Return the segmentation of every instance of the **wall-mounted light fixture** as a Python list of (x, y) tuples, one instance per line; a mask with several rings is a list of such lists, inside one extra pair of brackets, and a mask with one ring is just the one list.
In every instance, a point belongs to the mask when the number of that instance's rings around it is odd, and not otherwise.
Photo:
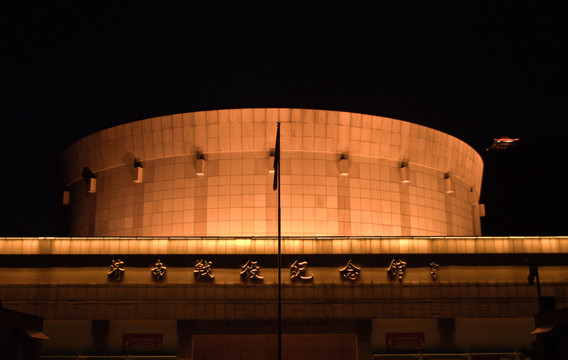
[(401, 183), (410, 183), (410, 181), (408, 175), (408, 162), (404, 161), (402, 161), (400, 165), (400, 169)]
[(268, 172), (272, 174), (273, 173), (275, 172), (274, 168), (275, 150), (276, 149), (271, 149), (269, 150), (268, 167)]
[(449, 173), (446, 173), (444, 176), (444, 180), (445, 192), (446, 194), (450, 194), (454, 193), (454, 191), (452, 185), (452, 180)]
[(342, 176), (348, 176), (349, 174), (349, 162), (348, 155), (346, 154), (341, 154), (340, 159), (339, 157), (338, 163), (339, 175)]
[(200, 153), (198, 153), (196, 157), (196, 161), (195, 165), (196, 173), (197, 176), (205, 176), (206, 170), (206, 161), (204, 155)]
[(96, 180), (97, 180), (94, 173), (87, 167), (85, 167), (82, 172), (82, 176), (86, 183), (87, 187), (87, 193), (93, 194), (96, 193)]
[(69, 205), (70, 201), (70, 191), (68, 190), (63, 190), (62, 197), (62, 205)]
[(142, 165), (140, 161), (135, 159), (134, 161), (135, 173), (134, 183), (142, 183), (143, 181), (143, 169)]
[(87, 192), (92, 194), (96, 193), (96, 183), (97, 179), (95, 178), (90, 178), (88, 184), (88, 188)]

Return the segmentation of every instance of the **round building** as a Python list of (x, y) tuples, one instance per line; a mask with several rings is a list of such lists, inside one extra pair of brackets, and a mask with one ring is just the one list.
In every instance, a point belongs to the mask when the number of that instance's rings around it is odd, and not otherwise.
[(479, 198), (483, 167), (480, 155), (463, 141), (428, 127), (384, 117), (337, 111), (277, 108), (256, 108), (204, 111), (162, 116), (116, 126), (90, 135), (71, 145), (62, 156), (63, 175), (71, 211), (70, 231), (72, 236), (274, 236), (277, 232), (277, 192), (273, 190), (273, 168), (277, 123), (281, 122), (281, 188), (282, 234), (286, 236), (462, 236), (481, 235)]

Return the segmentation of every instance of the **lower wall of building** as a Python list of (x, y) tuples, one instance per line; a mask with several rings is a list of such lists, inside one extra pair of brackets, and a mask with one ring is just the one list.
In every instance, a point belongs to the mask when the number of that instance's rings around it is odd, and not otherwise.
[(91, 320), (44, 320), (44, 332), (50, 339), (42, 343), (42, 354), (55, 354), (59, 355), (68, 354), (74, 354), (81, 355), (90, 353), (92, 347)]
[[(75, 355), (110, 354), (125, 354), (124, 347), (125, 334), (132, 334), (139, 335), (143, 334), (156, 335), (162, 335), (162, 345), (154, 343), (156, 347), (148, 352), (158, 352), (162, 354), (176, 354), (178, 346), (177, 321), (173, 320), (114, 320), (108, 322), (108, 334), (106, 338), (106, 346), (97, 345), (94, 340), (91, 320), (45, 320), (44, 325), (44, 333), (48, 334), (50, 340), (42, 343), (42, 353), (46, 355), (60, 355), (71, 354)], [(144, 346), (141, 343), (138, 347)]]
[[(488, 352), (492, 351), (507, 352), (517, 352), (528, 351), (532, 349), (531, 343), (535, 337), (529, 334), (534, 328), (534, 320), (531, 316), (522, 318), (474, 318), (434, 319), (415, 318), (405, 319), (373, 319), (370, 337), (371, 349), (372, 353), (381, 353), (394, 352), (392, 341), (400, 341), (407, 334), (410, 339), (400, 347), (405, 352), (415, 352), (416, 342), (422, 336), (424, 341), (423, 352)], [(117, 320), (109, 321), (105, 345), (97, 344), (93, 335), (93, 324), (91, 320), (45, 320), (44, 331), (51, 339), (42, 343), (42, 354), (47, 355), (62, 355), (125, 354), (124, 342), (131, 336), (140, 338), (149, 337), (151, 341), (161, 337), (161, 343), (150, 344), (147, 353), (178, 354), (177, 320)], [(137, 344), (138, 352), (142, 344)], [(197, 334), (200, 329), (194, 329)], [(218, 329), (221, 334), (224, 329)], [(391, 344), (387, 344), (390, 338)]]
[[(398, 347), (408, 352), (417, 351), (419, 339), (423, 333), (424, 344), (423, 348), (424, 352), (437, 352), (441, 351), (456, 352), (519, 352), (532, 350), (531, 342), (536, 338), (529, 333), (534, 329), (534, 317), (528, 317), (517, 318), (466, 318), (444, 319), (425, 319), (421, 318), (409, 319), (372, 319), (371, 348), (373, 353), (397, 352), (392, 343), (398, 336), (399, 342), (407, 334), (406, 344), (402, 344)], [(449, 327), (444, 323), (450, 323)]]
[[(535, 336), (529, 334), (534, 328), (534, 317), (528, 317), (526, 318), (476, 318), (456, 319), (456, 333), (455, 344), (457, 349), (473, 352), (490, 351), (517, 351), (528, 350), (532, 349), (531, 342), (535, 340)], [(508, 348), (503, 348), (504, 343)]]

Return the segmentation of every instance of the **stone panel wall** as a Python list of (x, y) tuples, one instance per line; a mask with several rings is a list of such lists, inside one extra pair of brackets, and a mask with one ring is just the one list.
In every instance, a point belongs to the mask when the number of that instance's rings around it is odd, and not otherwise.
[[(148, 119), (103, 130), (80, 140), (67, 149), (62, 158), (65, 185), (71, 192), (71, 235), (78, 236), (263, 236), (277, 234), (277, 197), (272, 188), (273, 177), (270, 153), (275, 144), (276, 122), (281, 121), (281, 151), (282, 231), (285, 236), (409, 236), (480, 235), (478, 204), (483, 166), (481, 157), (465, 143), (447, 134), (422, 126), (384, 117), (333, 111), (297, 109), (232, 109), (179, 114)], [(92, 176), (96, 177), (96, 192), (88, 193), (86, 179)], [(204, 176), (197, 175), (200, 160), (204, 160)], [(143, 179), (139, 181), (135, 162), (143, 168)]]

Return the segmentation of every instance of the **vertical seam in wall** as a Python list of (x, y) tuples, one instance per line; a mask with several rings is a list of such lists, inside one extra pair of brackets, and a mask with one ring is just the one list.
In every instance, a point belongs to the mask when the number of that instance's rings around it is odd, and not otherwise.
[(349, 178), (342, 176), (338, 176), (337, 196), (338, 200), (338, 225), (339, 234), (346, 236), (351, 236), (351, 218), (350, 197)]
[[(93, 194), (87, 194), (86, 196), (88, 200), (90, 203), (88, 207), (89, 211), (88, 231), (87, 236), (95, 236), (97, 211), (97, 203), (98, 195), (96, 192)], [(99, 187), (102, 185), (98, 183)]]
[(412, 228), (411, 230), (410, 212), (410, 208), (409, 185), (401, 182), (399, 183), (400, 205), (400, 216), (401, 236), (411, 236)]
[(452, 207), (452, 203), (451, 205), (452, 198), (451, 196), (447, 194), (443, 194), (445, 197), (444, 202), (445, 206), (446, 222), (446, 236), (453, 236), (455, 235), (454, 230), (453, 218)]
[[(139, 236), (144, 234), (143, 227), (144, 207), (146, 191), (146, 181), (144, 181), (140, 184), (134, 183), (135, 189), (134, 188), (133, 213), (132, 228), (131, 232), (132, 232), (134, 236)], [(148, 177), (148, 171), (144, 171), (146, 172), (145, 176)], [(140, 198), (140, 201), (136, 201)]]
[(194, 189), (194, 198), (195, 203), (194, 207), (195, 209), (194, 214), (196, 221), (194, 221), (194, 234), (198, 236), (207, 236), (207, 200), (208, 180), (207, 175), (196, 177), (196, 185)]

